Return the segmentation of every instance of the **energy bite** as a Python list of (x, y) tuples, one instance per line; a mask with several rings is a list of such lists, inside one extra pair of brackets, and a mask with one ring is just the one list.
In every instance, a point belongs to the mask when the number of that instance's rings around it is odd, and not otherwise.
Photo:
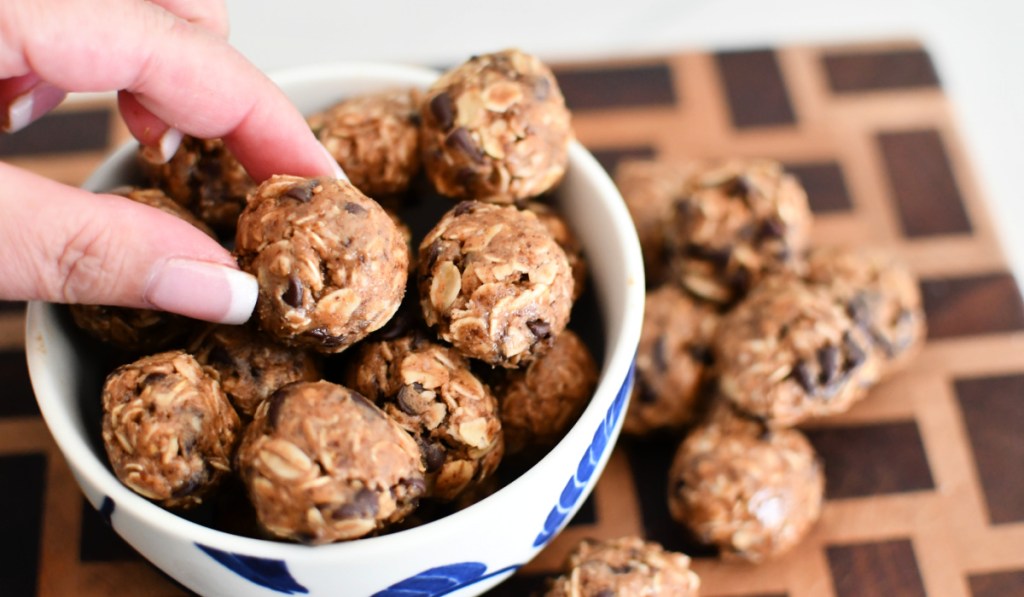
[(511, 203), (542, 194), (555, 186), (564, 175), (568, 158), (568, 144), (573, 136), (569, 113), (553, 73), (537, 58), (514, 49), (480, 55), (445, 73), (429, 88), (421, 105), (421, 151), (425, 171), (438, 192), (446, 196), (500, 203)]
[(693, 430), (679, 446), (670, 469), (668, 505), (672, 517), (690, 529), (700, 541), (720, 547), (723, 556), (759, 562), (787, 551), (800, 541), (819, 518), (824, 490), (824, 476), (822, 464), (804, 435), (795, 429), (771, 429), (754, 419), (741, 415), (726, 403), (718, 403), (708, 420)]
[(805, 192), (801, 185), (776, 162), (765, 160), (750, 160), (700, 165), (690, 177), (686, 192), (676, 200), (665, 235), (672, 279), (693, 294), (712, 303), (727, 307), (743, 297), (766, 272), (800, 270), (807, 247), (812, 217)]
[(504, 376), (495, 388), (501, 407), (501, 416), (508, 453), (517, 453), (529, 448), (545, 448), (553, 446), (560, 440), (585, 408), (593, 394), (598, 374), (596, 363), (588, 348), (575, 333), (567, 329), (558, 336), (550, 350), (524, 368), (504, 370)]
[(636, 358), (636, 381), (623, 426), (623, 432), (636, 436), (645, 436), (660, 431), (676, 431), (690, 423), (696, 416), (702, 382), (711, 365), (712, 345), (719, 317), (713, 309), (695, 301), (675, 285), (665, 285), (647, 293), (642, 330)]
[(811, 283), (823, 285), (843, 305), (854, 322), (870, 336), (872, 348), (880, 353), (884, 372), (889, 373), (904, 367), (921, 350), (926, 334), (926, 325), (919, 284), (916, 278), (907, 266), (890, 253), (880, 250), (829, 247), (812, 250), (808, 258), (807, 278)]
[(865, 395), (868, 389), (878, 381), (881, 363), (864, 331), (837, 302), (827, 288), (809, 283), (795, 276), (779, 275), (764, 280), (739, 304), (721, 319), (714, 345), (720, 392), (738, 408), (775, 426), (791, 426), (812, 418), (844, 412)]
[(546, 351), (568, 323), (571, 309), (574, 283), (571, 270), (564, 251), (532, 212), (474, 201), (464, 201), (445, 214), (423, 240), (419, 248), (418, 267), (421, 305), (426, 323), (464, 355), (494, 365), (513, 368), (527, 363)]
[(490, 477), (501, 462), (504, 451), (501, 420), (498, 415), (498, 404), (490, 391), (471, 371), (468, 361), (454, 350), (431, 341), (416, 333), (398, 339), (364, 344), (350, 366), (346, 383), (376, 403), (418, 442), (423, 454), (427, 485), (426, 496), (445, 501), (450, 501)]
[(289, 347), (274, 342), (268, 337), (247, 326), (216, 325), (209, 328), (193, 342), (190, 351), (200, 363), (215, 371), (222, 389), (239, 414), (250, 420), (260, 403), (281, 387), (289, 383), (299, 381), (316, 381), (321, 379), (321, 369), (317, 358), (308, 351)]
[(262, 328), (280, 341), (292, 346), (312, 348), (323, 353), (341, 352), (388, 321), (400, 306), (408, 274), (408, 247), (398, 228), (382, 207), (347, 181), (276, 175), (259, 185), (239, 219), (235, 252), (242, 269), (256, 276), (260, 286), (256, 310)]
[(695, 597), (699, 594), (700, 580), (696, 573), (690, 569), (690, 558), (683, 553), (667, 551), (658, 543), (645, 541), (638, 537), (622, 537), (601, 541), (588, 539), (580, 542), (567, 559), (565, 573), (549, 582), (545, 597), (606, 597), (616, 595), (635, 597)]
[[(130, 352), (154, 352), (165, 348), (183, 337), (192, 327), (189, 319), (167, 312), (154, 310), (112, 306), (71, 304), (69, 310), (76, 325), (98, 340)], [(205, 224), (159, 189), (136, 187), (119, 187), (109, 192), (163, 211), (184, 220), (214, 239), (214, 232)]]
[(184, 351), (170, 351), (146, 357), (120, 367), (108, 375), (102, 391), (102, 439), (114, 473), (130, 489), (166, 508), (191, 508), (203, 502), (204, 498), (231, 471), (230, 460), (240, 428), (239, 419), (220, 387), (214, 374)]
[(234, 230), (237, 219), (245, 205), (247, 194), (256, 186), (243, 167), (220, 139), (200, 139), (186, 135), (172, 158), (166, 163), (155, 162), (144, 149), (139, 154), (139, 163), (150, 184), (163, 190), (174, 200), (188, 209), (204, 222), (217, 229), (228, 231)]
[(650, 287), (656, 287), (667, 279), (667, 265), (666, 230), (671, 219), (674, 206), (678, 200), (686, 196), (688, 182), (696, 163), (692, 162), (671, 162), (659, 160), (627, 160), (616, 167), (614, 178), (615, 182), (631, 215), (640, 242), (647, 282)]
[(240, 445), (237, 456), (238, 469), (255, 508), (260, 525), (273, 536), (310, 544), (321, 544), (361, 537), (399, 521), (414, 510), (425, 489), (422, 455), (415, 441), (380, 409), (358, 393), (329, 381), (293, 383), (280, 389), (261, 404)]
[(374, 197), (398, 194), (407, 190), (413, 177), (420, 168), (419, 145), (419, 90), (397, 89), (351, 97), (308, 119), (308, 123), (319, 140), (341, 166), (353, 184), (368, 196)]

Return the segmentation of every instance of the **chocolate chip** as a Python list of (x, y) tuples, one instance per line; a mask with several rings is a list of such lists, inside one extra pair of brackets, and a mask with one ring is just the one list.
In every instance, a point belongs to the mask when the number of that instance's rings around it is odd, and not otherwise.
[(802, 361), (796, 364), (791, 373), (791, 375), (807, 394), (813, 395), (816, 390), (816, 386), (810, 366), (806, 362)]
[(846, 306), (847, 313), (856, 324), (863, 326), (867, 326), (871, 320), (871, 311), (869, 301), (865, 293), (861, 292), (855, 295)]
[(762, 242), (768, 239), (779, 239), (784, 237), (786, 230), (785, 226), (781, 221), (774, 217), (770, 217), (762, 221), (757, 233), (757, 242)]
[(409, 385), (405, 385), (400, 388), (395, 399), (397, 407), (405, 414), (414, 416), (420, 414), (425, 406), (423, 398), (420, 394), (422, 387), (418, 390), (414, 387)]
[(408, 114), (408, 121), (411, 125), (415, 126), (419, 126), (421, 123), (421, 118), (418, 112), (413, 111)]
[(439, 239), (432, 242), (427, 251), (426, 271), (432, 270), (442, 251), (442, 245)]
[(357, 518), (362, 519), (370, 519), (375, 517), (379, 508), (378, 497), (374, 492), (366, 488), (361, 488), (356, 494), (349, 503), (340, 506), (331, 512), (331, 516), (334, 520), (351, 519)]
[(346, 202), (344, 207), (345, 211), (351, 214), (356, 215), (361, 215), (367, 212), (366, 208), (356, 203), (352, 202)]
[(208, 364), (219, 365), (223, 367), (229, 367), (234, 364), (234, 360), (226, 349), (222, 346), (218, 344), (213, 346), (208, 353), (206, 360)]
[(736, 299), (737, 298), (743, 295), (749, 290), (751, 283), (751, 277), (750, 273), (746, 268), (740, 267), (733, 272), (728, 278), (729, 285)]
[(302, 302), (304, 291), (303, 284), (296, 274), (292, 273), (289, 277), (287, 290), (281, 296), (281, 300), (290, 307), (298, 309), (302, 306)]
[(687, 243), (684, 250), (687, 255), (694, 258), (710, 262), (716, 269), (723, 270), (726, 268), (730, 261), (732, 253), (732, 247), (719, 248), (715, 248), (693, 243)]
[(741, 176), (736, 176), (723, 183), (722, 189), (728, 196), (745, 199), (749, 197), (752, 189), (745, 177)]
[(334, 336), (329, 333), (325, 327), (317, 327), (305, 333), (314, 338), (324, 346), (330, 348), (340, 346), (346, 342), (346, 335)]
[(843, 335), (843, 350), (845, 354), (845, 369), (848, 371), (859, 366), (865, 362), (867, 356), (863, 348), (853, 339), (848, 332)]
[(443, 445), (436, 443), (427, 443), (425, 442), (421, 444), (421, 450), (423, 454), (425, 467), (427, 473), (435, 472), (443, 466), (446, 458), (446, 451)]
[(475, 201), (467, 201), (460, 201), (455, 207), (452, 212), (454, 217), (460, 216), (473, 211), (477, 205)]
[(454, 122), (454, 106), (451, 96), (446, 92), (442, 92), (429, 101), (429, 106), (431, 113), (440, 129), (446, 131), (451, 128)]
[(316, 185), (318, 181), (310, 181), (312, 182), (292, 187), (283, 193), (282, 196), (296, 200), (305, 203), (311, 200), (313, 193), (313, 189)]
[(637, 384), (639, 402), (647, 404), (654, 404), (658, 402), (658, 394), (651, 388), (649, 384), (641, 382)]
[(267, 419), (269, 427), (271, 431), (275, 430), (278, 426), (281, 407), (285, 401), (287, 394), (284, 386), (272, 393), (267, 399), (268, 403), (267, 412)]
[(480, 149), (476, 144), (468, 130), (464, 127), (458, 127), (448, 135), (445, 142), (447, 146), (455, 148), (467, 155), (470, 159), (477, 163), (483, 163), (484, 159), (484, 155)]
[(829, 345), (818, 348), (816, 355), (819, 363), (819, 383), (824, 384), (831, 382), (839, 371), (840, 365), (840, 356), (839, 351), (835, 346)]
[(158, 382), (167, 377), (167, 374), (159, 372), (154, 372), (146, 375), (142, 380), (140, 385), (147, 385), (154, 384)]
[(527, 326), (537, 339), (550, 337), (551, 329), (551, 324), (543, 320), (535, 319), (527, 322)]
[(687, 347), (687, 351), (693, 360), (708, 367), (714, 363), (714, 356), (709, 346), (693, 344)]
[(663, 336), (659, 336), (656, 340), (653, 347), (652, 356), (653, 363), (655, 367), (659, 372), (663, 372), (667, 370), (669, 366), (667, 353), (666, 338)]

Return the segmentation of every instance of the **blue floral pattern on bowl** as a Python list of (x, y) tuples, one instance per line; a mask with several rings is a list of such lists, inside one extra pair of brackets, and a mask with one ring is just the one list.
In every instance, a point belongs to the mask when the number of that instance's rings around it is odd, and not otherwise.
[(593, 439), (577, 467), (576, 473), (568, 480), (560, 495), (558, 503), (553, 507), (545, 521), (543, 528), (534, 541), (533, 546), (538, 547), (546, 544), (555, 536), (567, 518), (593, 476), (600, 460), (609, 443), (616, 424), (621, 415), (632, 387), (635, 367), (635, 362), (630, 367), (625, 379), (608, 411), (596, 430)]
[(290, 573), (285, 562), (280, 560), (241, 555), (223, 551), (197, 543), (197, 547), (212, 558), (237, 574), (256, 584), (284, 594), (306, 594), (310, 591), (294, 579)]
[(513, 571), (520, 566), (515, 565), (488, 572), (485, 564), (478, 562), (463, 562), (428, 569), (392, 585), (385, 589), (374, 593), (373, 597), (439, 597), (495, 576)]

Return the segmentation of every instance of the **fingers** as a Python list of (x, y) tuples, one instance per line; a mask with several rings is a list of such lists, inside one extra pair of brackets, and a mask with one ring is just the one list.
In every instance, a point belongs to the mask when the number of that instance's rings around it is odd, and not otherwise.
[(22, 129), (44, 115), (62, 102), (66, 95), (64, 91), (43, 81), (33, 73), (31, 74), (0, 80), (0, 113), (0, 132), (13, 133)]
[(160, 6), (169, 12), (193, 24), (206, 29), (221, 38), (227, 39), (229, 31), (229, 22), (226, 4), (221, 0), (151, 0), (149, 1)]
[(178, 130), (170, 127), (154, 115), (140, 103), (134, 95), (125, 91), (119, 91), (118, 96), (118, 106), (123, 119), (132, 135), (138, 140), (143, 147), (143, 152), (147, 160), (154, 163), (166, 163), (172, 158), (180, 145), (184, 135)]
[(237, 324), (249, 319), (257, 297), (256, 278), (239, 270), (230, 253), (202, 232), (174, 216), (118, 196), (97, 194), (65, 186), (0, 162), (0, 214), (0, 255), (0, 298), (15, 300), (39, 300), (161, 309), (204, 320)]
[(279, 89), (225, 41), (151, 3), (119, 0), (61, 0), (59, 10), (28, 10), (23, 7), (52, 4), (55, 0), (6, 0), (0, 3), (0, 22), (5, 35), (0, 36), (0, 64), (15, 46), (29, 68), (55, 87), (71, 91), (127, 90), (155, 118), (186, 134), (204, 138), (221, 137), (254, 179), (261, 180), (279, 172), (305, 176), (338, 175), (337, 165), (320, 146), (301, 115)]

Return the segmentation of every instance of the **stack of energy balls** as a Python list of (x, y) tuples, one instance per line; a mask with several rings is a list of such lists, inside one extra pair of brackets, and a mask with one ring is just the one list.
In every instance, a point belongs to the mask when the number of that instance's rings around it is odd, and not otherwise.
[(918, 283), (907, 267), (888, 253), (871, 248), (810, 247), (812, 216), (803, 187), (776, 162), (765, 160), (687, 161), (645, 160), (623, 163), (614, 175), (640, 235), (649, 284), (644, 325), (637, 360), (637, 384), (624, 425), (625, 434), (641, 438), (659, 434), (682, 438), (668, 476), (670, 514), (700, 541), (718, 547), (722, 555), (757, 562), (789, 550), (806, 534), (820, 514), (824, 487), (823, 464), (797, 425), (845, 411), (863, 398), (876, 383), (905, 366), (923, 343), (925, 328)]
[[(538, 457), (560, 439), (587, 404), (596, 383), (598, 367), (589, 347), (567, 326), (587, 275), (579, 243), (546, 195), (563, 179), (572, 132), (570, 116), (552, 72), (533, 56), (512, 50), (477, 56), (445, 73), (428, 90), (400, 89), (348, 98), (309, 119), (311, 128), (347, 173), (348, 180), (277, 175), (256, 184), (219, 140), (186, 139), (168, 164), (151, 163), (139, 153), (147, 184), (117, 192), (180, 217), (232, 245), (240, 267), (257, 278), (260, 292), (253, 321), (244, 326), (210, 326), (161, 312), (94, 306), (70, 307), (77, 325), (119, 350), (122, 358), (103, 386), (102, 439), (115, 474), (132, 490), (165, 507), (184, 511), (212, 501), (227, 478), (241, 483), (255, 512), (256, 535), (317, 545), (382, 533), (430, 518), (420, 504), (466, 505), (496, 489), (495, 472), (508, 459)], [(415, 248), (401, 212), (415, 202), (435, 202), (440, 214)]]

